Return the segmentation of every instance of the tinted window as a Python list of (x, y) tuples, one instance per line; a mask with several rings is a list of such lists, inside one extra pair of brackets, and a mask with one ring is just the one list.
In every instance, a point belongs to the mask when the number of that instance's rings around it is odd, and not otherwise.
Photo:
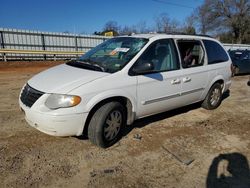
[(242, 60), (246, 59), (250, 59), (250, 51), (246, 50), (245, 50), (240, 58)]
[(212, 64), (217, 63), (224, 62), (229, 60), (228, 56), (224, 49), (216, 42), (208, 40), (203, 40), (206, 50), (208, 59), (208, 64)]
[(148, 48), (141, 56), (137, 61), (136, 64), (140, 64), (150, 62), (153, 64), (154, 68), (155, 69), (151, 72), (161, 72), (166, 71), (175, 70), (179, 69), (179, 64), (178, 60), (175, 46), (173, 41), (169, 39), (162, 39), (164, 40), (159, 40), (150, 45)]
[(178, 47), (180, 52), (182, 63), (182, 67), (185, 68), (200, 66), (204, 64), (204, 51), (200, 42), (198, 41), (180, 40), (178, 42)]
[(243, 53), (243, 51), (241, 50), (233, 50), (231, 51), (230, 49), (229, 54), (232, 60), (239, 60), (241, 57)]

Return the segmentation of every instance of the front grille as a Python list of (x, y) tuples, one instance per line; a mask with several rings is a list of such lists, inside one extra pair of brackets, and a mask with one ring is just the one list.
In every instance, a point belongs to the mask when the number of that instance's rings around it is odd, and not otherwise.
[(21, 94), (20, 100), (21, 98), (21, 100), (26, 106), (31, 107), (32, 107), (32, 106), (44, 93), (35, 89), (31, 87), (27, 84), (26, 85), (23, 90)]

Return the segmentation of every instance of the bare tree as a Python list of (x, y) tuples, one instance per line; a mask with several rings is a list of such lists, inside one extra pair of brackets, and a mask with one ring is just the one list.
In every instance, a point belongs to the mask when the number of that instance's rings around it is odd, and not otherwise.
[(160, 14), (159, 16), (157, 16), (155, 20), (156, 24), (156, 31), (159, 32), (169, 32), (170, 30), (170, 20), (169, 16), (165, 13)]
[(181, 25), (179, 21), (175, 19), (172, 19), (170, 22), (170, 32), (179, 32), (181, 29), (180, 25)]
[(120, 32), (121, 35), (128, 35), (133, 33), (137, 33), (137, 31), (135, 27), (133, 26), (123, 26), (125, 27), (121, 27)]
[(182, 30), (184, 33), (193, 35), (196, 34), (195, 23), (196, 18), (195, 17), (194, 15), (190, 15), (192, 16), (188, 16), (185, 20), (184, 26)]
[(156, 31), (158, 32), (162, 32), (169, 33), (178, 31), (180, 27), (180, 23), (176, 20), (174, 19), (170, 19), (170, 17), (165, 13), (164, 13), (160, 14), (160, 15), (156, 17), (155, 21), (156, 25)]
[(136, 24), (136, 28), (138, 29), (136, 29), (138, 33), (147, 33), (148, 31), (146, 21), (140, 21), (140, 22)]
[(115, 21), (110, 21), (106, 22), (106, 24), (104, 26), (103, 30), (106, 31), (113, 31), (118, 32), (119, 31), (119, 27), (117, 22)]
[(242, 44), (244, 38), (249, 30), (250, 24), (250, 0), (205, 0), (203, 4), (195, 10), (194, 14), (198, 20), (200, 31), (204, 34), (209, 31), (209, 32), (214, 31), (218, 33), (221, 32), (226, 32), (230, 31), (233, 33), (235, 41)]
[(191, 16), (194, 20), (194, 24), (197, 26), (201, 33), (202, 34), (207, 34), (207, 33), (209, 30), (211, 21), (209, 15), (209, 7), (208, 7), (204, 5), (201, 6), (195, 9)]

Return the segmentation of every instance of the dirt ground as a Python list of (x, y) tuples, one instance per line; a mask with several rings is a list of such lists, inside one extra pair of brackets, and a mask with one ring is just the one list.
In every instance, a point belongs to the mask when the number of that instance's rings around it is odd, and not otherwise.
[(21, 88), (31, 76), (55, 64), (39, 62), (11, 63), (0, 62), (0, 165), (0, 187), (134, 187), (173, 187), (178, 188), (201, 187), (250, 187), (250, 174), (249, 170), (250, 152), (250, 88), (247, 84), (248, 76), (238, 76), (233, 78), (231, 90), (225, 96), (221, 105), (217, 110), (209, 111), (201, 108), (198, 104), (153, 116), (137, 121), (131, 126), (127, 127), (123, 137), (116, 145), (104, 150), (92, 145), (87, 139), (74, 137), (61, 138), (49, 136), (34, 129), (25, 122), (23, 114), (19, 111), (18, 96)]

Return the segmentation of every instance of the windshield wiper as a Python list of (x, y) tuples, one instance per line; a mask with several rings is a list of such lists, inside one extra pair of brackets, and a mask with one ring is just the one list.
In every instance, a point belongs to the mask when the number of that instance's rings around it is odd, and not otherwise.
[(94, 60), (88, 59), (84, 59), (86, 60), (79, 60), (77, 61), (81, 62), (95, 66), (101, 69), (102, 72), (105, 72), (105, 68), (102, 66), (93, 61)]
[(88, 69), (91, 70), (99, 71), (104, 72), (105, 72), (104, 68), (96, 64), (88, 63), (90, 62), (80, 61), (72, 61), (65, 64), (75, 67)]

